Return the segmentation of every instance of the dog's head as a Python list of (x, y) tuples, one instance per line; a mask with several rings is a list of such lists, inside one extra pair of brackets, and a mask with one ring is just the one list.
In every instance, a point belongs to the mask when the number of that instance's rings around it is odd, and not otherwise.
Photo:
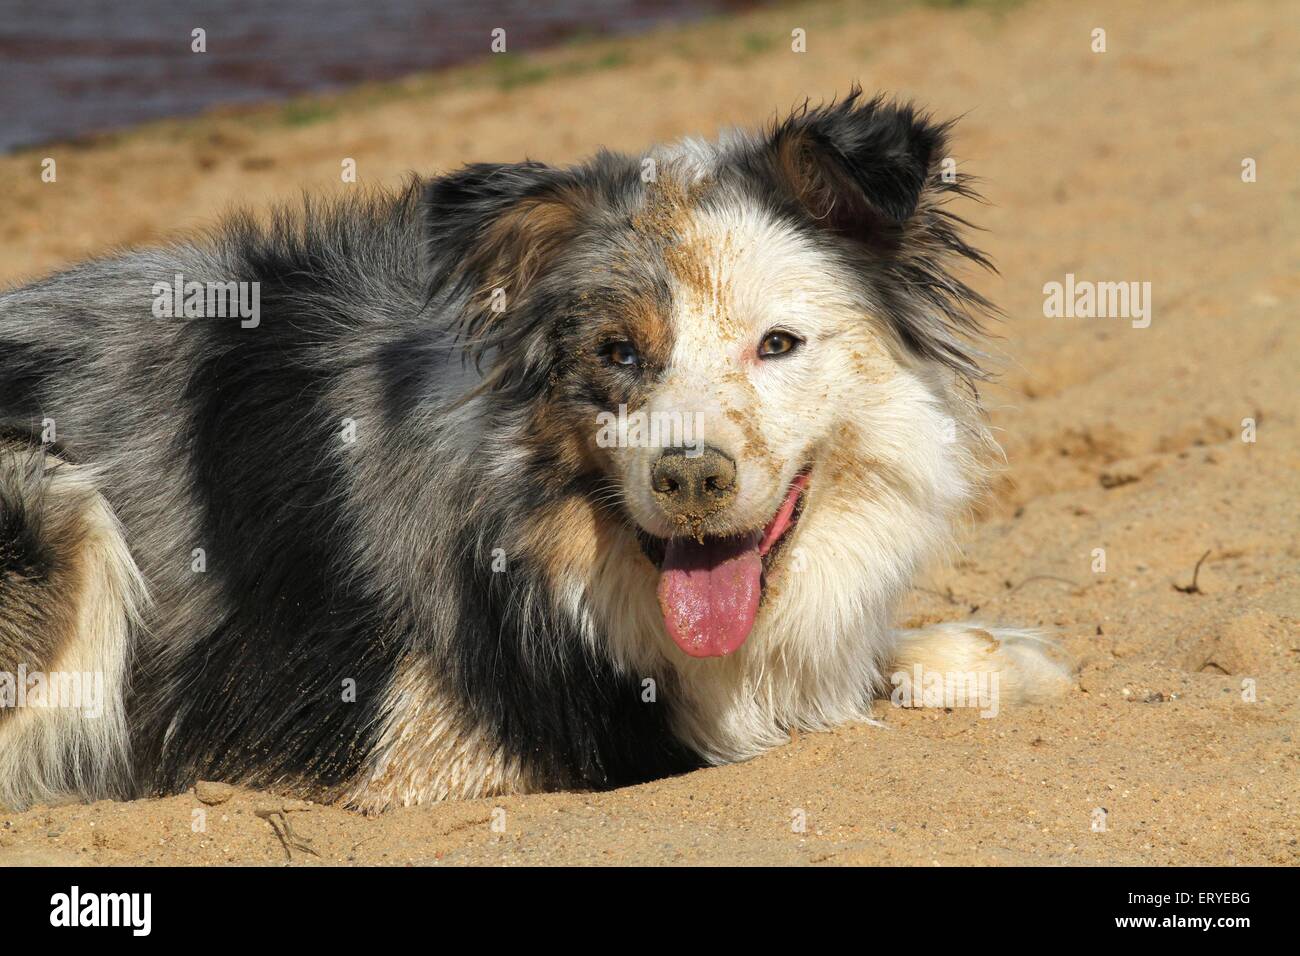
[(444, 281), (458, 284), (469, 308), (461, 333), (485, 372), (481, 386), (503, 418), (513, 415), (542, 466), (528, 480), (588, 485), (603, 520), (636, 534), (668, 637), (689, 656), (729, 655), (745, 642), (782, 590), (797, 595), (801, 572), (861, 605), (902, 585), (970, 490), (972, 444), (984, 434), (962, 389), (980, 374), (964, 336), (977, 330), (969, 309), (984, 302), (946, 270), (951, 257), (984, 260), (957, 235), (957, 221), (939, 206), (946, 193), (965, 191), (942, 173), (946, 130), (908, 108), (855, 94), (836, 105), (798, 112), (761, 134), (728, 134), (716, 143), (688, 141), (635, 158), (604, 153), (582, 166), (560, 170), (534, 163), (472, 166), (432, 183), (427, 195), (435, 249), (465, 250), (457, 261), (444, 261)]

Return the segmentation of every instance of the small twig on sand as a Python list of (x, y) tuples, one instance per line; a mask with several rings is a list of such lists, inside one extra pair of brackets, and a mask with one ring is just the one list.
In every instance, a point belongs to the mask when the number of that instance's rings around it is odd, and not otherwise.
[(319, 857), (320, 855), (309, 842), (295, 834), (289, 822), (287, 813), (281, 809), (258, 809), (254, 811), (255, 815), (268, 821), (286, 853), (287, 860), (292, 860), (291, 848), (306, 852)]
[(951, 605), (956, 605), (960, 603), (956, 598), (952, 590), (951, 586), (947, 586), (944, 593), (931, 588), (921, 587), (917, 587), (915, 590), (931, 594), (944, 600)]
[(1198, 577), (1201, 566), (1211, 553), (1212, 549), (1205, 552), (1196, 563), (1191, 584), (1185, 587), (1177, 584), (1173, 584), (1174, 590), (1187, 594), (1203, 594), (1198, 585)]
[(1028, 577), (1013, 586), (1010, 581), (1003, 582), (1012, 594), (1026, 584), (1038, 580), (1049, 580), (1070, 585), (1077, 593), (1082, 593), (1083, 588), (1078, 582), (1058, 576), (1046, 574), (1041, 574)]

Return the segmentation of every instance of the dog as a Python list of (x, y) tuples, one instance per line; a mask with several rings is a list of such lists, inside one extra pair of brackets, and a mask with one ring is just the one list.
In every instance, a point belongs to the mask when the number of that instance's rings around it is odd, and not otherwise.
[[(1003, 700), (1046, 700), (1069, 684), (1048, 643), (1031, 632), (957, 623), (904, 632), (890, 618), (918, 569), (950, 547), (954, 527), (986, 482), (994, 446), (980, 406), (983, 325), (993, 307), (956, 275), (964, 265), (989, 266), (947, 203), (972, 191), (941, 171), (951, 127), (897, 101), (854, 90), (838, 102), (798, 109), (762, 130), (659, 146), (638, 157), (602, 151), (581, 165), (475, 164), (392, 191), (280, 210), (267, 220), (236, 214), (203, 238), (91, 261), (0, 297), (0, 676), (0, 802), (11, 805), (177, 793), (205, 779), (271, 789), (375, 813), (396, 805), (553, 789), (614, 787), (756, 756), (801, 732), (866, 720), (896, 671), (996, 675)], [(101, 688), (96, 707), (62, 705)]]

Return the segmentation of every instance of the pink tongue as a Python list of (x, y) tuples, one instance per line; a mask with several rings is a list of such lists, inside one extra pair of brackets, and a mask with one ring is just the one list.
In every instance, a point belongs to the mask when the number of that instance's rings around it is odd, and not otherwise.
[(752, 630), (760, 599), (762, 566), (756, 534), (745, 538), (708, 540), (701, 544), (692, 539), (671, 539), (667, 545), (658, 588), (658, 596), (668, 634), (683, 651), (692, 657), (711, 657), (729, 654), (741, 646)]
[(806, 484), (806, 476), (797, 477), (777, 514), (763, 533), (728, 539), (713, 538), (701, 543), (687, 537), (668, 540), (658, 588), (658, 598), (669, 636), (687, 654), (693, 657), (713, 657), (731, 654), (745, 642), (753, 627), (761, 595), (762, 557), (789, 527), (796, 499)]

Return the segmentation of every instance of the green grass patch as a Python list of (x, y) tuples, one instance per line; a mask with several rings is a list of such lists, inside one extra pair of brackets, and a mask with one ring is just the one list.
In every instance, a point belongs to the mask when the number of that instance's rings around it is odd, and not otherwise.
[(328, 107), (318, 102), (308, 100), (306, 101), (296, 101), (286, 104), (281, 113), (281, 120), (286, 125), (294, 127), (307, 126), (333, 118), (337, 113), (337, 108)]

